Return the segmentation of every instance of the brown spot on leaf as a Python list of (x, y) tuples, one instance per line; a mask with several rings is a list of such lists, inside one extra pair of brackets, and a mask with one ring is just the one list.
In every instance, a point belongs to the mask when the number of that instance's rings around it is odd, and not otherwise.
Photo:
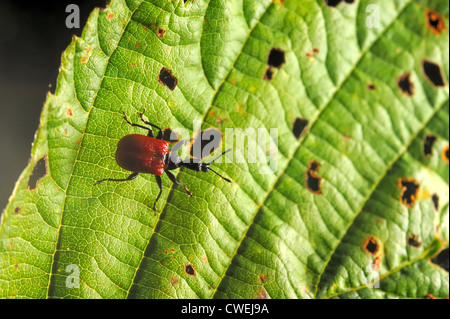
[(408, 237), (407, 244), (408, 246), (416, 248), (419, 248), (422, 244), (419, 240), (419, 236), (415, 234), (410, 234)]
[(441, 88), (445, 86), (445, 81), (442, 72), (441, 67), (437, 64), (431, 61), (425, 59), (423, 60), (422, 61), (422, 67), (423, 73), (426, 78), (431, 84), (433, 86), (437, 88)]
[(157, 36), (162, 39), (164, 36), (166, 32), (167, 31), (162, 28), (160, 26), (157, 31)]
[(177, 279), (174, 277), (172, 277), (170, 281), (171, 286), (173, 286), (177, 284), (178, 283), (178, 279)]
[(439, 35), (443, 32), (442, 31), (446, 30), (446, 27), (444, 23), (444, 18), (440, 15), (432, 10), (428, 10), (426, 13), (426, 23), (429, 29), (434, 33), (438, 35)]
[(16, 215), (20, 214), (21, 210), (21, 208), (19, 207), (15, 207), (14, 212), (15, 216)]
[(376, 255), (378, 253), (379, 249), (379, 245), (376, 238), (372, 236), (371, 236), (367, 238), (363, 246), (365, 251), (372, 255)]
[(306, 176), (306, 186), (310, 192), (311, 191), (314, 195), (315, 194), (319, 195), (322, 194), (321, 185), (321, 180), (322, 178), (317, 175), (317, 173), (321, 165), (321, 164), (316, 161), (312, 160), (311, 160), (309, 164), (309, 166), (305, 174)]
[(379, 271), (381, 268), (381, 263), (382, 259), (381, 256), (377, 256), (373, 261), (372, 263), (373, 267), (373, 271)]
[(371, 91), (377, 90), (376, 89), (376, 88), (375, 84), (371, 83), (370, 83), (368, 84), (367, 84), (366, 88)]
[(420, 189), (420, 185), (416, 180), (409, 178), (400, 178), (398, 181), (398, 187), (402, 189), (401, 190), (400, 200), (402, 204), (409, 208), (413, 207), (416, 201), (418, 193)]
[(73, 110), (69, 107), (66, 111), (67, 116), (72, 117), (73, 117)]
[(46, 155), (40, 159), (36, 164), (29, 178), (27, 188), (30, 190), (35, 190), (40, 179), (47, 175), (47, 157)]
[(414, 94), (414, 85), (411, 81), (411, 74), (409, 73), (407, 73), (401, 76), (400, 76), (397, 82), (398, 86), (402, 92), (404, 94), (410, 97)]
[(168, 87), (169, 89), (173, 91), (176, 88), (177, 84), (177, 79), (176, 77), (172, 75), (172, 71), (167, 69), (166, 67), (163, 67), (160, 72), (158, 78), (159, 83), (163, 84), (163, 85)]
[(93, 48), (89, 45), (85, 55), (82, 57), (81, 62), (82, 64), (86, 63), (87, 60), (90, 53), (92, 49)]
[(262, 287), (260, 291), (258, 293), (256, 297), (256, 299), (268, 299), (267, 291), (266, 291), (264, 287)]
[(186, 266), (185, 264), (185, 268), (184, 270), (187, 275), (194, 277), (196, 276), (196, 271), (193, 265), (191, 264), (187, 264)]
[(449, 144), (447, 144), (447, 145), (443, 150), (441, 154), (442, 159), (448, 164), (449, 164)]
[(263, 274), (259, 276), (258, 279), (260, 283), (264, 284), (267, 278), (267, 275), (265, 274)]
[(110, 19), (114, 18), (114, 13), (109, 13), (107, 17), (108, 20), (112, 20)]

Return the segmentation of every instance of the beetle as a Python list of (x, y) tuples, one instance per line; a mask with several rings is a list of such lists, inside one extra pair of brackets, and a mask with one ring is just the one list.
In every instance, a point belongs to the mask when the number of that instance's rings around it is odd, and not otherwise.
[[(192, 194), (185, 184), (179, 182), (176, 178), (170, 171), (182, 167), (195, 171), (209, 172), (209, 170), (228, 182), (232, 181), (224, 177), (212, 169), (210, 165), (232, 149), (227, 150), (210, 162), (206, 163), (193, 159), (184, 162), (177, 153), (180, 148), (189, 141), (181, 140), (169, 150), (169, 137), (166, 137), (161, 128), (151, 123), (143, 118), (145, 110), (140, 115), (141, 121), (150, 127), (132, 123), (123, 111), (123, 117), (126, 122), (133, 127), (138, 127), (148, 131), (148, 135), (134, 134), (126, 135), (118, 141), (115, 157), (117, 163), (120, 167), (133, 173), (124, 179), (114, 179), (110, 178), (97, 181), (94, 186), (106, 181), (120, 182), (133, 180), (141, 173), (150, 174), (154, 175), (158, 186), (160, 190), (153, 206), (153, 212), (157, 212), (156, 205), (162, 193), (163, 186), (161, 176), (165, 173), (174, 184), (184, 187), (188, 196), (191, 198)], [(159, 131), (155, 138), (155, 136), (152, 128)]]

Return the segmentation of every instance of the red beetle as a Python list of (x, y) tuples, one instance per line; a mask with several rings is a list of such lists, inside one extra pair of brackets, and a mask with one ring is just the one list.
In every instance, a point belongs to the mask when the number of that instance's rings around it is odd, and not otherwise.
[[(193, 194), (188, 190), (187, 186), (177, 181), (175, 176), (169, 171), (181, 167), (185, 167), (191, 170), (206, 172), (211, 171), (219, 176), (227, 182), (232, 182), (209, 167), (214, 162), (219, 158), (232, 150), (229, 149), (209, 163), (204, 163), (191, 158), (189, 161), (183, 161), (176, 152), (188, 141), (180, 141), (171, 149), (169, 149), (169, 144), (164, 135), (163, 131), (157, 126), (147, 121), (143, 117), (143, 113), (140, 113), (141, 120), (151, 127), (147, 127), (131, 123), (124, 112), (124, 118), (127, 123), (135, 127), (139, 127), (148, 131), (148, 135), (133, 134), (124, 136), (118, 143), (115, 158), (117, 163), (120, 167), (133, 173), (125, 179), (105, 179), (97, 181), (94, 185), (97, 185), (105, 181), (127, 181), (135, 179), (139, 173), (143, 173), (155, 175), (156, 181), (160, 189), (160, 191), (154, 203), (153, 210), (157, 212), (156, 205), (162, 193), (162, 181), (161, 177), (165, 171), (171, 181), (176, 184), (184, 187), (189, 197)], [(155, 138), (152, 127), (160, 131)]]

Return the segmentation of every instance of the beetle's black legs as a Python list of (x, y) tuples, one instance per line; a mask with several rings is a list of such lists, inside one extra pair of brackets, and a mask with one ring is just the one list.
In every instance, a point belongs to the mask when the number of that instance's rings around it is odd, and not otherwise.
[(184, 187), (186, 192), (189, 197), (192, 197), (192, 194), (189, 190), (185, 184), (183, 184), (176, 180), (176, 177), (170, 172), (166, 170), (165, 172), (169, 178), (173, 183), (177, 185), (182, 186)]
[[(144, 119), (143, 114), (144, 116), (145, 109), (141, 114), (140, 112), (140, 117), (142, 122), (158, 130), (159, 130), (158, 135), (157, 133), (156, 139), (162, 139), (164, 134), (161, 128), (151, 123)], [(151, 137), (153, 137), (152, 135)]]
[(154, 133), (152, 129), (138, 124), (131, 123), (131, 121), (130, 121), (124, 111), (123, 113), (123, 117), (128, 124), (134, 127), (138, 127), (147, 130), (148, 132), (147, 136), (152, 137), (154, 137)]
[(140, 173), (135, 173), (137, 172), (133, 173), (125, 179), (105, 179), (97, 181), (94, 185), (97, 185), (105, 181), (116, 181), (114, 182), (129, 181), (135, 179), (138, 175)]
[(156, 175), (155, 174), (155, 178), (157, 183), (160, 190), (160, 191), (154, 203), (153, 209), (154, 211), (155, 216), (156, 216), (157, 208), (156, 210), (156, 205), (162, 193), (163, 187), (162, 180), (160, 176)]

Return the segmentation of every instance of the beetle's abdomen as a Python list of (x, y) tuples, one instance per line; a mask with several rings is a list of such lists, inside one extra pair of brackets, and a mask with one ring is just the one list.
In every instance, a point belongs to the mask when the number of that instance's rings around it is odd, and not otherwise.
[(118, 165), (124, 169), (132, 172), (145, 173), (162, 176), (165, 168), (164, 159), (169, 150), (169, 144), (165, 141), (142, 135), (137, 134), (125, 135), (118, 143), (115, 159)]

